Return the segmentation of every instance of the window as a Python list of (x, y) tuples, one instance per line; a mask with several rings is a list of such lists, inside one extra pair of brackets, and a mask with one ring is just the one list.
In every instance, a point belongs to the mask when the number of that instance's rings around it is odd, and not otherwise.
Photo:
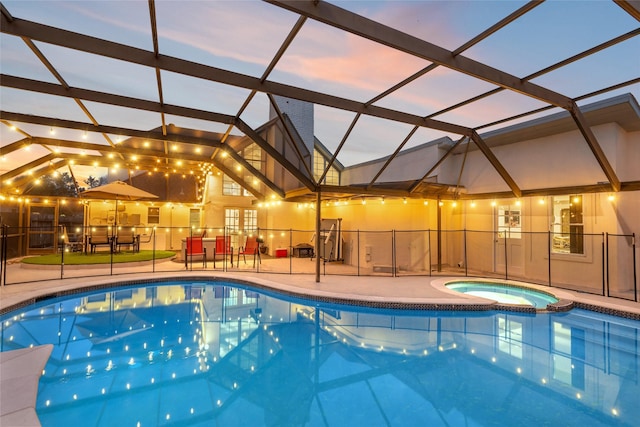
[[(318, 150), (314, 150), (314, 178), (319, 179), (322, 175), (327, 165), (328, 165), (328, 161)], [(339, 185), (340, 181), (340, 176), (339, 172), (336, 168), (332, 166), (328, 171), (322, 184), (333, 185)]]
[(223, 177), (223, 195), (232, 196), (241, 196), (241, 186), (236, 182), (225, 174)]
[(516, 239), (521, 238), (521, 212), (519, 206), (504, 205), (498, 207), (498, 232), (500, 237)]
[(232, 233), (239, 231), (239, 227), (240, 209), (225, 209), (225, 226), (228, 231)]
[(250, 234), (257, 231), (257, 225), (258, 211), (253, 209), (244, 209), (244, 220), (243, 227), (246, 234)]
[(263, 166), (262, 151), (260, 147), (256, 144), (252, 144), (244, 150), (241, 154), (246, 161), (258, 171), (263, 171)]
[(200, 213), (201, 215), (200, 209), (190, 209), (190, 217), (189, 215), (190, 221), (190, 226), (192, 229), (196, 229), (200, 227)]
[(583, 212), (583, 198), (580, 194), (567, 196), (553, 197), (552, 210), (552, 253), (560, 253), (584, 254), (584, 235)]
[(505, 316), (500, 315), (497, 319), (498, 321), (498, 349), (503, 352), (517, 358), (522, 359), (523, 355), (522, 342), (523, 325), (519, 322), (510, 319)]
[(160, 208), (158, 207), (149, 207), (148, 210), (148, 214), (147, 223), (150, 224), (158, 224), (160, 223), (159, 219), (160, 213)]
[(553, 322), (552, 338), (553, 364), (553, 369), (552, 373), (553, 379), (583, 390), (585, 389), (585, 361), (586, 351), (585, 330), (560, 323), (561, 322)]

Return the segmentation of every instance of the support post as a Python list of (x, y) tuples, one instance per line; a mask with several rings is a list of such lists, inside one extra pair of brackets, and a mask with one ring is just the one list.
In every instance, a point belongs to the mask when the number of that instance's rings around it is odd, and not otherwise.
[(437, 203), (437, 231), (436, 229), (437, 235), (437, 272), (440, 273), (442, 269), (442, 254), (441, 252), (442, 246), (441, 213), (442, 210), (440, 198), (438, 198)]
[(315, 277), (316, 284), (320, 282), (320, 239), (321, 217), (321, 194), (319, 186), (316, 193), (316, 227), (315, 234), (316, 232), (315, 245)]

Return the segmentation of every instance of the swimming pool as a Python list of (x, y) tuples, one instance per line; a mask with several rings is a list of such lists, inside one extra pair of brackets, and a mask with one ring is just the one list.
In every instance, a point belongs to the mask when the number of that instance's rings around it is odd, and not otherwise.
[(539, 309), (546, 308), (548, 304), (558, 303), (559, 299), (549, 293), (538, 291), (533, 289), (490, 282), (467, 281), (447, 283), (445, 286), (450, 289), (467, 294), (494, 300), (500, 303), (506, 304), (529, 305)]
[(633, 425), (640, 416), (637, 398), (640, 392), (639, 348), (640, 322), (577, 309), (564, 313), (525, 314), (508, 312), (418, 311), (378, 310), (295, 299), (233, 283), (176, 281), (137, 287), (123, 287), (43, 301), (2, 318), (2, 351), (49, 343), (55, 346), (40, 382), (36, 409), (43, 425), (122, 426), (368, 426), (434, 426), (543, 425), (588, 426)]

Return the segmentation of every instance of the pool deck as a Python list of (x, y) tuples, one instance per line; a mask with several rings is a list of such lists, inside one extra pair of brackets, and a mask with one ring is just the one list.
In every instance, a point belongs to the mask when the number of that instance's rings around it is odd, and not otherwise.
[[(385, 303), (404, 305), (413, 305), (445, 308), (482, 305), (491, 306), (494, 302), (481, 298), (455, 292), (444, 287), (444, 283), (451, 280), (467, 280), (460, 277), (436, 277), (414, 276), (407, 277), (343, 276), (333, 275), (320, 277), (320, 282), (315, 282), (315, 276), (310, 274), (285, 274), (242, 272), (203, 271), (136, 273), (115, 276), (65, 279), (7, 285), (0, 287), (0, 310), (20, 305), (39, 297), (85, 287), (106, 286), (115, 283), (161, 279), (200, 280), (207, 278), (234, 279), (243, 282), (251, 282), (262, 288), (267, 288), (289, 294), (310, 296), (319, 299), (346, 301), (361, 301), (378, 306)], [(35, 403), (38, 379), (51, 351), (47, 345), (35, 348), (0, 353), (0, 426), (39, 426), (35, 409)], [(610, 298), (542, 286), (527, 285), (552, 293), (564, 300), (570, 300), (588, 307), (599, 307), (605, 313), (624, 313), (633, 318), (640, 318), (640, 303), (614, 298)], [(15, 384), (26, 384), (24, 388)]]

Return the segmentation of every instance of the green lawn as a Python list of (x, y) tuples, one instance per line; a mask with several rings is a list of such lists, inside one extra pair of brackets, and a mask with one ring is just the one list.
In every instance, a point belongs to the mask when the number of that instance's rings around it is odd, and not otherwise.
[[(142, 250), (138, 253), (128, 252), (114, 253), (113, 257), (107, 252), (89, 254), (85, 254), (81, 252), (64, 253), (64, 261), (65, 265), (109, 264), (113, 259), (113, 263), (121, 263), (145, 261), (149, 261), (154, 258), (153, 251), (147, 250)], [(61, 254), (50, 254), (25, 258), (21, 261), (26, 264), (47, 265), (61, 265)], [(155, 251), (155, 259), (164, 259), (172, 257), (176, 255), (174, 251)]]

